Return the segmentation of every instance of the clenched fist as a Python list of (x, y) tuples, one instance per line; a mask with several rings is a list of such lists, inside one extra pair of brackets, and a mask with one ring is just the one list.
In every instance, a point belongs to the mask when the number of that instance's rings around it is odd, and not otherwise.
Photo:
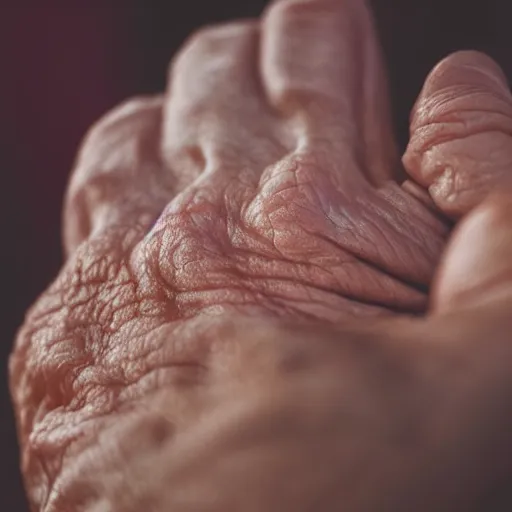
[[(11, 358), (11, 387), (17, 414), (26, 486), (33, 511), (53, 512), (276, 511), (466, 511), (479, 506), (494, 483), (507, 475), (511, 438), (512, 348), (509, 338), (512, 276), (512, 209), (505, 191), (512, 157), (512, 98), (498, 65), (482, 55), (465, 51), (443, 61), (430, 75), (412, 113), (410, 145), (403, 161), (411, 179), (404, 182), (392, 133), (384, 70), (369, 11), (362, 0), (277, 0), (261, 19), (205, 29), (192, 37), (171, 64), (167, 92), (161, 97), (134, 99), (109, 114), (90, 131), (79, 154), (67, 195), (63, 236), (68, 259), (59, 276), (28, 313)], [(443, 255), (452, 225), (467, 214)], [(503, 194), (482, 202), (489, 192), (500, 189)]]

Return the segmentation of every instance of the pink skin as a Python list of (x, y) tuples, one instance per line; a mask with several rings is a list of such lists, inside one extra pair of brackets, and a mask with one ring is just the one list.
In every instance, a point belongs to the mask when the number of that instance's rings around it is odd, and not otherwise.
[(455, 218), (459, 217), (476, 205), (491, 191), (510, 184), (510, 168), (512, 164), (512, 102), (506, 78), (497, 64), (484, 54), (468, 51), (455, 53), (438, 64), (429, 77), (418, 99), (411, 117), (411, 139), (403, 161), (407, 171), (419, 183), (429, 189), (432, 199), (443, 212)]
[[(65, 212), (64, 241), (68, 259), (61, 273), (28, 314), (11, 358), (11, 387), (17, 412), (24, 476), (32, 509), (47, 512), (165, 510), (340, 510), (354, 511), (416, 509), (436, 509), (465, 503), (459, 492), (469, 481), (463, 470), (435, 503), (426, 488), (451, 477), (425, 461), (465, 467), (455, 454), (462, 420), (471, 425), (473, 386), (447, 363), (460, 356), (471, 371), (475, 361), (438, 343), (449, 332), (441, 313), (475, 300), (462, 283), (468, 274), (483, 291), (492, 278), (470, 269), (486, 266), (487, 252), (464, 260), (460, 231), (438, 274), (432, 298), (434, 317), (411, 318), (426, 312), (428, 292), (450, 229), (443, 217), (464, 215), (504, 178), (512, 153), (508, 132), (512, 117), (512, 100), (497, 66), (481, 54), (459, 53), (440, 64), (428, 79), (412, 115), (411, 142), (403, 163), (416, 183), (398, 184), (400, 170), (391, 128), (385, 75), (369, 12), (360, 0), (282, 0), (274, 2), (262, 18), (203, 30), (189, 40), (171, 65), (166, 95), (130, 101), (101, 120), (86, 137), (69, 186)], [(462, 315), (458, 332), (473, 340), (478, 330), (475, 318)], [(396, 446), (396, 435), (410, 424), (417, 438), (412, 447)], [(482, 209), (477, 231), (489, 221), (488, 209)], [(499, 223), (512, 218), (501, 201)], [(486, 379), (497, 368), (484, 357)], [(434, 403), (432, 411), (411, 403), (411, 395), (420, 403)], [(289, 434), (289, 445), (279, 435), (280, 424)], [(355, 475), (353, 467), (370, 467), (370, 472)], [(375, 484), (373, 498), (360, 490)], [(340, 422), (339, 403), (348, 405)], [(505, 248), (500, 262), (506, 261), (511, 248)], [(476, 435), (470, 427), (464, 440)]]

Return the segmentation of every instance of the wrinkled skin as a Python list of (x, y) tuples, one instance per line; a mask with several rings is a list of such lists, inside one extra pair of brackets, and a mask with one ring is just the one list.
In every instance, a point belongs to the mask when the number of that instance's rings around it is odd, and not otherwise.
[(487, 193), (504, 183), (511, 158), (512, 101), (500, 69), (485, 56), (467, 51), (448, 58), (431, 73), (412, 114), (410, 145), (403, 162), (412, 179), (404, 184), (391, 130), (385, 76), (369, 12), (360, 0), (282, 0), (274, 2), (261, 19), (205, 29), (192, 37), (172, 63), (165, 96), (132, 100), (105, 117), (88, 133), (77, 161), (66, 200), (64, 239), (68, 259), (60, 275), (29, 312), (11, 358), (11, 387), (16, 407), (26, 485), (32, 509), (48, 512), (87, 511), (386, 511), (469, 510), (507, 470), (503, 455), (511, 419), (501, 408), (512, 392), (506, 363), (512, 354), (507, 344), (510, 269), (512, 212), (506, 197), (482, 203), (459, 228), (438, 269), (451, 224), (480, 204)]

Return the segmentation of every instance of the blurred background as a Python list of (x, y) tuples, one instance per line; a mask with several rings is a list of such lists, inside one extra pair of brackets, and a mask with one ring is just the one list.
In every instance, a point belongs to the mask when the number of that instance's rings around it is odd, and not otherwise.
[[(0, 511), (21, 512), (26, 510), (18, 467), (18, 452), (6, 377), (7, 358), (17, 329), (27, 308), (54, 277), (61, 265), (60, 230), (61, 201), (77, 147), (87, 127), (112, 106), (132, 95), (157, 92), (164, 88), (167, 65), (174, 52), (193, 29), (204, 24), (240, 17), (257, 16), (268, 2), (263, 0), (208, 0), (164, 1), (104, 0), (100, 2), (4, 0), (0, 5), (0, 166), (3, 182), (0, 186), (0, 263), (2, 298), (1, 302), (0, 475)], [(510, 79), (512, 75), (512, 2), (508, 0), (373, 0), (373, 5), (389, 68), (397, 134), (402, 148), (406, 144), (408, 113), (427, 73), (439, 59), (455, 49), (475, 48), (488, 52), (502, 65)]]

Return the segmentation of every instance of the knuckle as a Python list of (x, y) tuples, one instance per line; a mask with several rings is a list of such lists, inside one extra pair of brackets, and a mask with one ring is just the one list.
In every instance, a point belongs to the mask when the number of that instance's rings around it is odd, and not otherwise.
[(139, 96), (128, 99), (114, 108), (94, 123), (85, 136), (82, 143), (82, 150), (92, 145), (93, 146), (98, 143), (104, 141), (105, 137), (111, 136), (117, 130), (126, 125), (143, 127), (149, 123), (162, 109), (163, 99), (159, 96)]
[(64, 237), (66, 249), (70, 253), (98, 227), (117, 224), (122, 225), (120, 212), (131, 212), (137, 216), (144, 211), (152, 212), (167, 201), (169, 191), (172, 187), (172, 177), (164, 174), (160, 147), (163, 99), (156, 95), (155, 97), (139, 97), (128, 100), (101, 118), (86, 134), (80, 146), (66, 191), (64, 203)]
[(237, 21), (214, 25), (210, 25), (203, 27), (198, 30), (191, 36), (187, 45), (189, 47), (209, 48), (217, 42), (230, 41), (234, 39), (244, 38), (253, 34), (257, 30), (258, 24), (256, 20), (239, 20)]
[(259, 24), (256, 20), (248, 19), (214, 25), (207, 25), (195, 31), (185, 42), (182, 47), (171, 61), (168, 70), (168, 75), (172, 76), (184, 65), (182, 64), (192, 57), (199, 55), (219, 53), (231, 50), (248, 39), (254, 37), (258, 30)]
[[(148, 168), (158, 166), (159, 160), (157, 145), (160, 141), (160, 129), (162, 113), (162, 102), (160, 97), (140, 97), (130, 99), (112, 110), (92, 126), (85, 136), (80, 146), (72, 176), (67, 192), (68, 197), (73, 198), (84, 188), (104, 186), (106, 176), (110, 179), (120, 178), (127, 180), (134, 177), (138, 167)], [(95, 183), (98, 178), (101, 183)]]
[(318, 194), (313, 192), (314, 179), (318, 174), (318, 163), (314, 155), (298, 155), (294, 154), (267, 168), (262, 177), (259, 192), (243, 211), (241, 219), (244, 225), (263, 239), (268, 241), (274, 249), (278, 250), (282, 254), (291, 254), (296, 246), (296, 237), (300, 231), (304, 243), (310, 236), (304, 236), (305, 232), (311, 228), (316, 214), (322, 214), (322, 205), (316, 203)]
[(289, 18), (294, 18), (297, 16), (302, 16), (311, 10), (312, 7), (315, 7), (315, 2), (311, 2), (311, 0), (274, 0), (269, 6), (265, 15), (266, 18), (271, 19), (277, 19), (279, 20)]
[(323, 18), (332, 16), (337, 17), (341, 12), (344, 19), (351, 23), (353, 22), (358, 23), (357, 13), (362, 14), (366, 3), (362, 0), (345, 0), (329, 1), (307, 0), (273, 0), (268, 6), (264, 15), (264, 19), (270, 19), (272, 24), (276, 21), (280, 23), (303, 21), (311, 22), (310, 16)]
[(111, 123), (121, 119), (143, 116), (149, 116), (153, 114), (161, 108), (163, 99), (160, 95), (150, 96), (141, 96), (143, 95), (130, 98), (121, 103), (121, 104), (112, 110), (106, 119)]

